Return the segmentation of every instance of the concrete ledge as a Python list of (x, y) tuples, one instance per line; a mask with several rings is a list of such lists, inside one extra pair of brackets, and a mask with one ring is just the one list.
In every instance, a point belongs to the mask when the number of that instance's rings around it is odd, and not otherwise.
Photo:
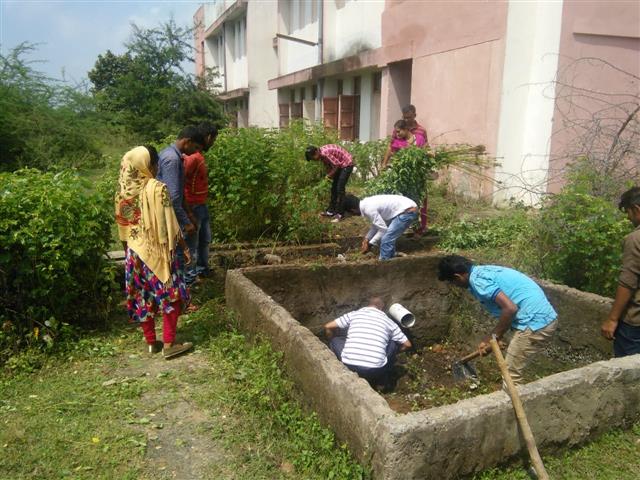
[[(455, 404), (385, 419), (378, 433), (377, 445), (378, 449), (373, 457), (373, 467), (379, 478), (396, 479), (453, 478), (491, 467), (526, 453), (526, 446), (520, 437), (510, 400), (505, 392), (496, 392), (459, 402)], [(606, 430), (632, 423), (640, 414), (640, 354), (636, 356), (596, 363), (589, 366), (557, 374), (518, 388), (539, 449), (544, 453), (576, 445)]]
[[(357, 458), (372, 467), (376, 478), (388, 480), (423, 479), (427, 478), (452, 479), (488, 468), (526, 454), (526, 447), (520, 436), (510, 400), (504, 392), (480, 396), (445, 406), (402, 415), (394, 413), (382, 397), (340, 363), (330, 351), (312, 332), (332, 312), (353, 307), (349, 302), (359, 302), (383, 287), (415, 312), (422, 307), (421, 321), (436, 320), (436, 313), (447, 310), (446, 285), (429, 281), (440, 257), (434, 255), (381, 262), (325, 266), (310, 268), (295, 266), (258, 267), (229, 271), (226, 280), (226, 298), (228, 306), (236, 311), (243, 330), (266, 336), (283, 355), (286, 370), (305, 393), (305, 398), (324, 423), (330, 425), (340, 440), (346, 441)], [(584, 367), (558, 373), (519, 387), (527, 416), (540, 450), (545, 453), (578, 444), (609, 429), (636, 421), (640, 416), (640, 354), (632, 357), (597, 362)], [(580, 339), (588, 335), (596, 337), (601, 307), (606, 309), (610, 300), (541, 281), (556, 306), (562, 304), (560, 322), (568, 339), (573, 329), (579, 338), (576, 349), (597, 349), (602, 347)], [(442, 327), (432, 323), (424, 336)], [(297, 312), (295, 318), (283, 305)], [(585, 324), (584, 331), (577, 331), (578, 324)]]
[(237, 312), (240, 324), (250, 332), (264, 334), (270, 339), (275, 349), (282, 352), (288, 373), (308, 395), (307, 399), (324, 423), (331, 425), (338, 437), (347, 442), (361, 461), (367, 463), (374, 448), (378, 423), (388, 416), (396, 416), (384, 399), (372, 390), (366, 382), (344, 367), (319, 339), (306, 328), (302, 326), (285, 310), (239, 271), (235, 270), (227, 273), (225, 292), (227, 304)]

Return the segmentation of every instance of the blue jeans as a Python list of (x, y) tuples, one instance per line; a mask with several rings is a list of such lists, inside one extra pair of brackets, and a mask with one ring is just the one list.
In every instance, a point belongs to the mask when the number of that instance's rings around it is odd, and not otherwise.
[(209, 245), (211, 241), (211, 232), (208, 209), (206, 204), (192, 206), (192, 211), (196, 219), (196, 232), (191, 235), (186, 237), (185, 240), (191, 254), (191, 261), (190, 265), (186, 266), (185, 276), (185, 280), (189, 283), (193, 282), (198, 274), (207, 273), (209, 269), (208, 265), (209, 249)]
[(402, 213), (392, 219), (385, 234), (382, 238), (380, 244), (380, 260), (385, 260), (393, 258), (395, 256), (396, 248), (396, 241), (402, 234), (417, 218), (417, 211), (414, 212)]

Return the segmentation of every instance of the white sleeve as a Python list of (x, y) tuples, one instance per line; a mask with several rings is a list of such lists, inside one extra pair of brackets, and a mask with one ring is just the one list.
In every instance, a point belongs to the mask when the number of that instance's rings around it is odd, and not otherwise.
[(339, 328), (343, 329), (348, 327), (351, 321), (351, 319), (348, 312), (345, 314), (337, 318), (335, 321)]
[[(386, 223), (380, 214), (376, 211), (371, 217), (372, 225), (367, 236), (369, 243), (373, 245), (377, 245), (386, 232), (388, 228)], [(372, 238), (369, 237), (370, 234), (373, 234)]]
[(400, 343), (400, 344), (404, 343), (409, 340), (408, 339), (404, 333), (402, 331), (397, 324), (393, 323), (391, 339), (395, 342)]

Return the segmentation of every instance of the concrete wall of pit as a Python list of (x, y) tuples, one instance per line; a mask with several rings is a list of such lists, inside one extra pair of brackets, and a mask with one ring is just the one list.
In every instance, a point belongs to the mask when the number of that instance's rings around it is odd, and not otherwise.
[[(447, 285), (437, 281), (435, 274), (440, 256), (430, 255), (390, 261), (315, 267), (285, 266), (259, 267), (230, 271), (226, 277), (227, 304), (237, 312), (242, 326), (248, 331), (264, 334), (283, 355), (287, 371), (305, 393), (310, 405), (363, 462), (372, 466), (377, 479), (454, 478), (475, 472), (515, 458), (526, 450), (519, 436), (510, 401), (505, 393), (499, 392), (462, 401), (455, 404), (403, 415), (393, 412), (382, 397), (340, 363), (315, 334), (323, 323), (346, 311), (359, 307), (372, 295), (384, 295), (386, 302), (399, 302), (414, 312), (417, 319), (414, 335), (421, 343), (441, 339), (448, 331), (448, 314), (460, 296), (452, 295)], [(579, 443), (607, 429), (634, 421), (640, 414), (640, 356), (611, 360), (552, 375), (519, 388), (536, 439), (543, 452)], [(610, 304), (610, 300), (561, 286), (540, 282), (560, 314), (560, 331), (556, 341), (576, 348), (609, 355), (611, 346), (598, 338), (598, 326)]]

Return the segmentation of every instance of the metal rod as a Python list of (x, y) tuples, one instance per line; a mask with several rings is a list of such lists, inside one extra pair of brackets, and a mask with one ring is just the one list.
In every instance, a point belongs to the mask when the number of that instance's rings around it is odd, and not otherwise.
[(287, 35), (279, 33), (276, 33), (276, 37), (308, 45), (310, 46), (314, 46), (318, 45), (318, 43)]

